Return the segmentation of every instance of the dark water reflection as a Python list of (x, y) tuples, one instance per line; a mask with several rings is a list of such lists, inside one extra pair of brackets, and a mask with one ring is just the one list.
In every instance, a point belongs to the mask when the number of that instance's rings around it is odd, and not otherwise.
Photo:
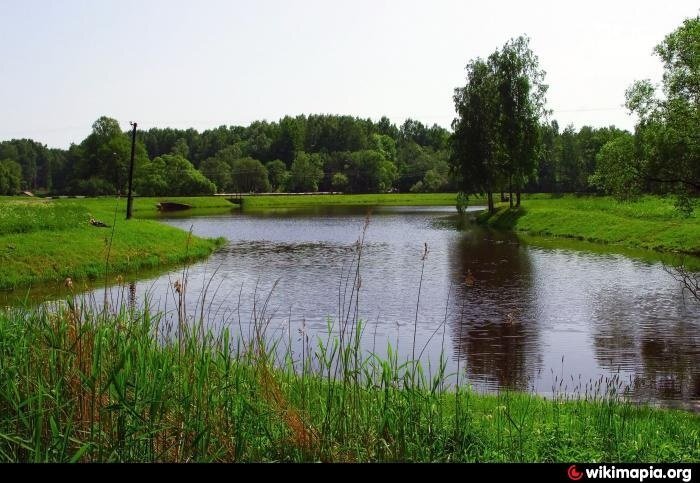
[[(531, 390), (548, 395), (554, 392), (582, 392), (583, 382), (616, 375), (631, 386), (634, 399), (700, 408), (700, 304), (684, 298), (679, 286), (658, 262), (638, 261), (620, 255), (541, 247), (522, 243), (515, 235), (469, 226), (462, 230), (454, 229), (452, 208), (382, 207), (373, 210), (362, 255), (359, 317), (369, 323), (362, 338), (364, 349), (384, 354), (388, 343), (398, 346), (399, 357), (411, 357), (424, 245), (428, 244), (417, 316), (416, 347), (424, 350), (423, 362), (434, 368), (442, 351), (448, 356), (448, 370), (482, 391), (503, 388)], [(207, 261), (188, 268), (190, 313), (204, 313), (208, 325), (215, 329), (229, 325), (245, 333), (252, 317), (271, 292), (266, 314), (271, 318), (270, 328), (298, 351), (302, 333), (311, 336), (325, 334), (329, 322), (343, 312), (343, 287), (356, 255), (355, 244), (364, 226), (367, 209), (334, 207), (241, 213), (164, 221), (204, 236), (225, 236), (231, 242)], [(183, 276), (180, 269), (139, 280), (126, 292), (137, 305), (148, 295), (151, 304), (171, 313), (176, 305), (172, 283)], [(199, 294), (208, 293), (203, 304)], [(104, 291), (96, 289), (97, 299)]]
[(457, 282), (455, 292), (456, 298), (451, 319), (451, 328), (457, 356), (465, 361), (465, 369), (470, 379), (487, 387), (506, 387), (520, 389), (528, 389), (541, 367), (541, 356), (540, 339), (534, 307), (536, 296), (533, 290), (531, 262), (515, 235), (490, 231), (470, 230), (457, 240), (448, 252), (453, 279)]

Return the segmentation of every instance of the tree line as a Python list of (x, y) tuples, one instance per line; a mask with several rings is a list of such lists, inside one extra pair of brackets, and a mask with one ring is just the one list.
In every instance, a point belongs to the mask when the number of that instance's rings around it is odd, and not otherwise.
[[(137, 132), (135, 188), (140, 195), (189, 195), (219, 192), (269, 192), (342, 191), (352, 193), (399, 191), (453, 191), (458, 188), (449, 170), (449, 131), (437, 125), (429, 127), (411, 118), (398, 127), (383, 116), (379, 121), (339, 115), (288, 116), (276, 122), (258, 121), (246, 126), (223, 126), (201, 132), (191, 129), (154, 128)], [(0, 194), (13, 194), (23, 189), (54, 194), (107, 195), (126, 192), (131, 139), (115, 119), (104, 116), (94, 122), (90, 135), (79, 144), (72, 144), (67, 150), (51, 149), (29, 138), (0, 142)]]
[[(626, 105), (640, 120), (633, 133), (611, 126), (602, 128), (561, 126), (547, 112), (545, 74), (526, 37), (513, 38), (486, 58), (475, 58), (466, 67), (466, 85), (455, 90), (454, 99), (457, 116), (451, 130), (409, 119), (398, 127), (385, 116), (378, 121), (339, 115), (288, 116), (276, 122), (256, 121), (247, 126), (222, 126), (200, 132), (194, 129), (154, 128), (137, 132), (135, 187), (137, 194), (161, 196), (208, 194), (216, 192), (284, 192), (341, 191), (350, 193), (459, 191), (487, 195), (492, 212), (495, 192), (519, 206), (521, 192), (578, 193), (609, 193), (624, 201), (644, 193), (674, 193), (681, 211), (689, 212), (700, 189), (700, 18), (689, 18), (654, 49), (664, 64), (664, 75), (660, 90), (649, 81), (635, 82), (626, 93)], [(126, 192), (131, 139), (115, 119), (104, 116), (94, 122), (91, 133), (81, 143), (55, 150), (28, 138), (0, 142), (0, 194), (14, 194), (24, 189), (52, 194), (105, 195)]]
[[(137, 132), (135, 187), (139, 195), (189, 195), (219, 192), (285, 192), (340, 191), (354, 193), (397, 191), (402, 192), (425, 192), (456, 191), (462, 188), (450, 165), (451, 133), (436, 125), (430, 127), (411, 119), (398, 127), (383, 117), (378, 123), (350, 117), (323, 115), (287, 117), (276, 123), (256, 122), (247, 127), (225, 126), (201, 132), (191, 129), (155, 128)], [(27, 190), (59, 195), (108, 195), (125, 192), (130, 152), (129, 132), (122, 131), (117, 120), (102, 116), (94, 123), (92, 132), (84, 141), (65, 150), (48, 148), (39, 142), (23, 139), (0, 142), (0, 194), (13, 194)], [(571, 125), (561, 130), (555, 120), (541, 126), (543, 149), (537, 153), (534, 175), (528, 176), (523, 189), (530, 192), (595, 192), (598, 188), (588, 182), (596, 167), (596, 156), (606, 142), (624, 132), (613, 127), (599, 129), (586, 126), (577, 131)]]

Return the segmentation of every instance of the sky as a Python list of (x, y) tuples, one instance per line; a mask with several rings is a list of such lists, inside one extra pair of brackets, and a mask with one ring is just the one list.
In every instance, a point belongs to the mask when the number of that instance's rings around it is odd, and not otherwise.
[(87, 137), (95, 120), (104, 114), (117, 119), (125, 130), (133, 120), (141, 127), (210, 128), (222, 125), (246, 125), (255, 120), (277, 120), (286, 115), (319, 113), (352, 115), (376, 120), (385, 115), (398, 124), (410, 117), (429, 125), (435, 123), (449, 128), (454, 115), (453, 88), (466, 85), (465, 66), (474, 57), (486, 57), (510, 38), (526, 33), (549, 83), (548, 106), (560, 125), (633, 128), (635, 121), (623, 107), (625, 90), (634, 80), (649, 78), (659, 83), (663, 68), (652, 50), (666, 35), (699, 12), (697, 0), (567, 1), (345, 0), (0, 0), (0, 140), (28, 137), (54, 147), (66, 147)]

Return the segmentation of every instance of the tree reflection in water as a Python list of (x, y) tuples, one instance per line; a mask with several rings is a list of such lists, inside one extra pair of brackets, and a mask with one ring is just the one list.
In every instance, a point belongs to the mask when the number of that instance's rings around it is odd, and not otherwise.
[(528, 390), (533, 379), (540, 367), (540, 345), (537, 323), (532, 304), (535, 296), (532, 290), (531, 265), (525, 249), (512, 234), (481, 230), (473, 230), (464, 234), (450, 251), (452, 275), (456, 286), (450, 321), (454, 344), (455, 355), (461, 359), (470, 383), (488, 389), (505, 388)]

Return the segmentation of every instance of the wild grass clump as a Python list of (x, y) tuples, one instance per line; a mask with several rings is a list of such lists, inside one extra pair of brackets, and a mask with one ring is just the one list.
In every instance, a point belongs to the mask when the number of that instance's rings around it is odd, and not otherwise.
[(271, 337), (272, 318), (265, 313), (270, 299), (254, 307), (250, 321), (215, 332), (205, 329), (204, 316), (185, 316), (186, 280), (173, 283), (178, 307), (171, 313), (156, 313), (123, 297), (111, 308), (70, 296), (65, 303), (33, 308), (10, 308), (0, 311), (0, 461), (117, 461), (142, 462), (246, 461), (495, 461), (655, 461), (678, 462), (700, 461), (700, 418), (692, 413), (638, 406), (625, 402), (618, 379), (602, 379), (580, 386), (577, 397), (563, 396), (548, 400), (532, 394), (505, 392), (495, 395), (478, 394), (462, 384), (449, 384), (444, 353), (438, 365), (426, 371), (419, 361), (401, 360), (390, 344), (383, 358), (363, 349), (360, 343), (365, 326), (357, 317), (359, 277), (343, 293), (338, 320), (329, 322), (327, 334), (314, 338), (301, 331), (301, 349), (294, 352), (283, 336)]

